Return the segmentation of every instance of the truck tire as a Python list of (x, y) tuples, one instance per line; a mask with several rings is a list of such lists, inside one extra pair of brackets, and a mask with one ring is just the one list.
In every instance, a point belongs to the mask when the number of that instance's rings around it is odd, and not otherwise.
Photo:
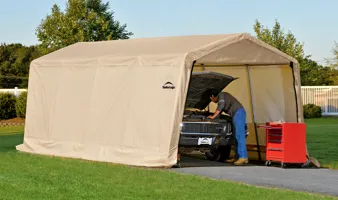
[(205, 154), (208, 160), (212, 161), (223, 162), (229, 158), (231, 151), (231, 145), (228, 145), (226, 146), (212, 147), (209, 152), (206, 152)]
[(212, 161), (216, 161), (219, 160), (220, 156), (221, 156), (219, 151), (218, 148), (220, 147), (211, 147), (209, 152), (206, 152), (205, 155), (206, 156), (208, 160)]
[[(225, 146), (211, 147), (209, 152), (206, 152), (205, 154), (208, 160), (213, 161), (221, 162), (225, 162), (228, 158), (229, 159), (231, 152), (231, 144), (233, 144), (236, 142), (234, 137), (232, 137), (229, 144)], [(249, 134), (248, 130), (247, 132), (246, 130), (246, 134), (245, 138), (247, 138)], [(247, 125), (246, 128), (247, 130)]]
[(228, 146), (222, 146), (219, 148), (220, 156), (218, 160), (216, 161), (220, 162), (224, 162), (228, 159), (229, 159), (231, 151), (231, 145), (226, 145)]

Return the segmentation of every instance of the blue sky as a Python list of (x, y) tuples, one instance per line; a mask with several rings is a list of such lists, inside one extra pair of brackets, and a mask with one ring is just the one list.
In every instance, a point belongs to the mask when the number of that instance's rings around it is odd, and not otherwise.
[[(123, 23), (127, 23), (128, 29), (136, 34), (132, 37), (146, 37), (180, 35), (201, 34), (213, 34), (243, 32), (248, 32), (253, 34), (253, 25), (256, 18), (265, 25), (272, 27), (275, 19), (278, 19), (284, 29), (292, 31), (298, 40), (305, 43), (305, 52), (312, 55), (313, 59), (322, 63), (325, 57), (332, 57), (331, 50), (335, 41), (338, 41), (338, 28), (337, 24), (338, 14), (337, 10), (338, 6), (338, 0), (325, 0), (321, 1), (315, 0), (285, 0), (281, 1), (261, 0), (252, 1), (250, 0), (210, 0), (208, 1), (202, 0), (110, 0), (111, 6), (115, 13), (115, 18)], [(43, 18), (50, 13), (52, 5), (55, 3), (64, 8), (66, 0), (0, 0), (0, 22), (1, 26), (0, 35), (0, 42), (12, 43), (17, 42), (29, 45), (38, 43), (35, 33), (35, 29)]]

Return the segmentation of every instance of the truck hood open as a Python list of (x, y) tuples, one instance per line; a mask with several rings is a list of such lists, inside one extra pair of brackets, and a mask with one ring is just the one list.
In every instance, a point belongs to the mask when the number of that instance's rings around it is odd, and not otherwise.
[(185, 106), (187, 108), (194, 108), (202, 110), (203, 109), (207, 106), (208, 106), (211, 100), (207, 97), (205, 97), (204, 93), (209, 89), (215, 89), (219, 92), (220, 92), (228, 85), (234, 80), (238, 78), (234, 78), (228, 75), (223, 74), (209, 71), (205, 71), (203, 72), (196, 72), (192, 73), (188, 90), (187, 98)]

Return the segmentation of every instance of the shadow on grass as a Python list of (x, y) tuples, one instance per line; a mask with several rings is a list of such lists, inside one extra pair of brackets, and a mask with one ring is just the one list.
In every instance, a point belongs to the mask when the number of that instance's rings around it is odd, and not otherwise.
[(15, 150), (17, 145), (22, 144), (23, 140), (23, 134), (10, 134), (8, 135), (0, 135), (0, 152), (16, 151)]

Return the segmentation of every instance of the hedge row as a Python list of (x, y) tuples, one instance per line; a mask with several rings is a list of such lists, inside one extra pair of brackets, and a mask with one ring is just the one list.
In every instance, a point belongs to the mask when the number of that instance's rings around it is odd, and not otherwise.
[(17, 117), (21, 118), (25, 118), (26, 112), (27, 92), (22, 92), (18, 98), (16, 98), (13, 94), (7, 93), (0, 93), (0, 120), (4, 120), (11, 119)]
[(322, 111), (321, 107), (314, 104), (307, 104), (303, 106), (303, 110), (304, 118), (321, 118), (322, 116)]

